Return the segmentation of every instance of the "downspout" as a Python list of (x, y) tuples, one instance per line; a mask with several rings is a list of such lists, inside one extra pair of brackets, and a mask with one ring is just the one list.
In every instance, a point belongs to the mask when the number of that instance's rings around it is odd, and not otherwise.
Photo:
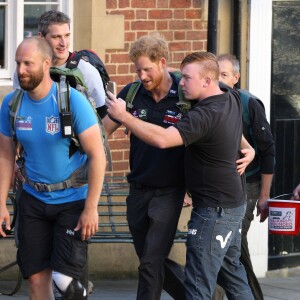
[[(241, 9), (242, 7), (241, 0), (233, 0), (233, 53), (240, 62), (241, 60), (241, 30), (242, 22), (241, 18), (242, 14)], [(239, 81), (236, 85), (237, 88), (240, 88), (240, 79)], [(240, 72), (241, 74), (241, 69)]]
[(207, 41), (207, 51), (216, 54), (217, 52), (217, 36), (218, 16), (218, 0), (209, 0), (208, 7), (208, 22)]

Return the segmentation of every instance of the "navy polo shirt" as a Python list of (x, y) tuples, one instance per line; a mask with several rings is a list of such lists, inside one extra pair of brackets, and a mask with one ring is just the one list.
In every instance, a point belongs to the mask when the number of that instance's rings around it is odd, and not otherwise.
[[(165, 149), (160, 149), (147, 144), (132, 134), (130, 134), (130, 156), (129, 160), (131, 173), (127, 176), (130, 183), (138, 183), (146, 186), (155, 187), (184, 186), (184, 146)], [(176, 104), (179, 100), (178, 95), (178, 85), (179, 81), (174, 75), (170, 73), (173, 79), (173, 83), (167, 96), (156, 103), (151, 94), (141, 85), (132, 103), (133, 107), (130, 111), (132, 115), (144, 121), (152, 123), (166, 128), (173, 125), (181, 119), (183, 115)], [(123, 88), (117, 97), (125, 99), (131, 84)]]

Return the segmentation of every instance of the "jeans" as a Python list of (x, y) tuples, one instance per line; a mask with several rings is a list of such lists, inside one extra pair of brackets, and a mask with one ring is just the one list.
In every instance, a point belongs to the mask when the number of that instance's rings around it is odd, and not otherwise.
[[(240, 260), (244, 266), (247, 274), (248, 282), (253, 294), (255, 300), (262, 300), (264, 299), (262, 291), (259, 283), (254, 272), (249, 251), (247, 238), (247, 234), (250, 228), (251, 223), (254, 218), (254, 212), (260, 190), (261, 185), (259, 181), (251, 183), (247, 183), (247, 206), (245, 215), (244, 219), (242, 223), (242, 230), (241, 251), (241, 255)], [(217, 286), (212, 298), (214, 300), (221, 300), (224, 298), (225, 292), (220, 286)]]
[(254, 272), (249, 251), (248, 245), (247, 234), (250, 228), (251, 223), (254, 218), (254, 212), (256, 205), (259, 193), (260, 193), (260, 186), (261, 188), (260, 182), (255, 182), (251, 183), (247, 183), (247, 206), (245, 216), (242, 225), (242, 242), (241, 255), (240, 259), (245, 268), (249, 284), (255, 299), (258, 300), (262, 300), (264, 299), (262, 291), (259, 283)]
[(168, 258), (169, 253), (172, 247), (183, 203), (185, 192), (184, 187), (174, 187), (158, 188), (136, 187), (131, 185), (130, 189), (130, 193), (127, 199), (127, 217), (130, 231), (133, 237), (134, 245), (137, 254), (140, 260), (137, 299), (142, 300), (160, 300), (162, 289), (166, 290), (174, 299), (180, 300), (184, 300), (184, 271), (182, 267)]
[(224, 209), (220, 207), (216, 208), (209, 208), (195, 207), (192, 211), (188, 227), (187, 249), (185, 273), (186, 273), (185, 287), (187, 300), (194, 299), (211, 299), (217, 281), (226, 291), (228, 299), (249, 300), (254, 299), (248, 283), (245, 270), (239, 259), (241, 246), (241, 227), (246, 204), (236, 208)]

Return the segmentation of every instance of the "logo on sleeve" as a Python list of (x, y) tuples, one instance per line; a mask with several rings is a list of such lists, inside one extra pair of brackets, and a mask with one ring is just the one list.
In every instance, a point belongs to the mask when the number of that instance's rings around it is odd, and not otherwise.
[(50, 117), (46, 117), (46, 132), (51, 134), (52, 135), (56, 134), (56, 133), (60, 132), (60, 121), (59, 117), (56, 117), (52, 116)]

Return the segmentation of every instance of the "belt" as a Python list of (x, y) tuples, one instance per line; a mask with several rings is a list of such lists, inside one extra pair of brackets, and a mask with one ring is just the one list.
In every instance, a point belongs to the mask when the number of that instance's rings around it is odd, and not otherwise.
[(222, 212), (222, 207), (217, 206), (219, 207), (212, 207), (200, 206), (196, 206), (194, 207), (196, 210), (197, 207), (202, 208), (210, 208), (216, 210), (214, 211), (218, 213)]
[(218, 213), (222, 211), (222, 207), (215, 207), (214, 209), (216, 210), (214, 211)]

